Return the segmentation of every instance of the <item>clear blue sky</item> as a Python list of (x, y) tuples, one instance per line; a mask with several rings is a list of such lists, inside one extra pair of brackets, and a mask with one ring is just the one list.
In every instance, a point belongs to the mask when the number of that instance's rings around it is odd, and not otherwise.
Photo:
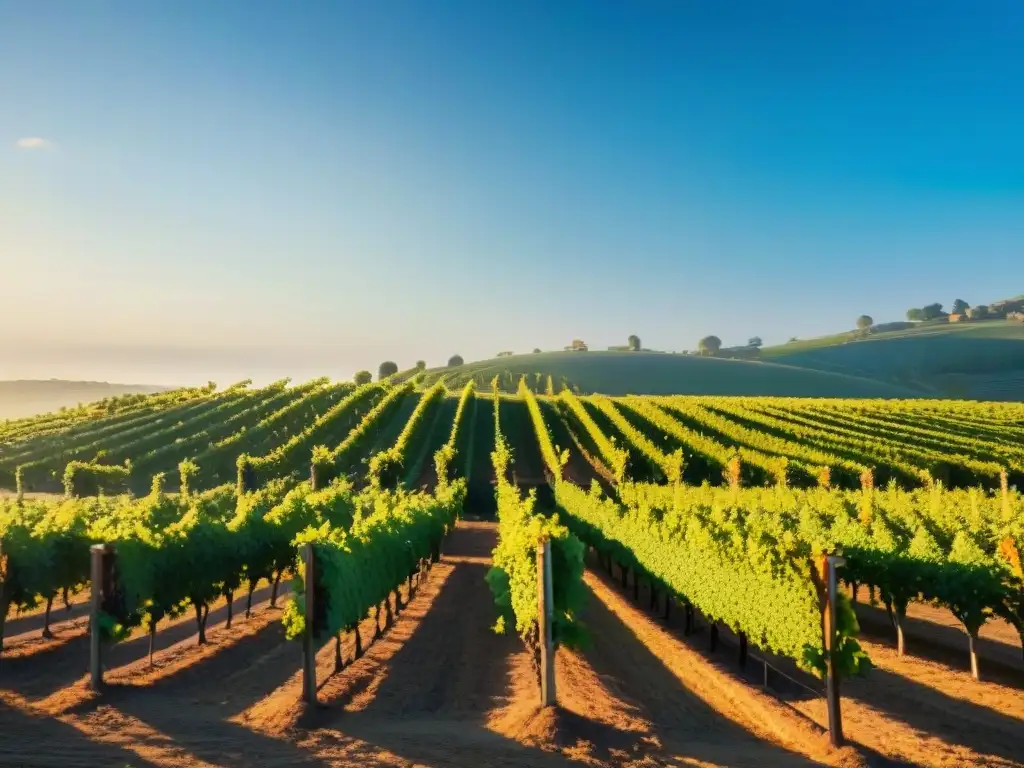
[(1024, 4), (1017, 2), (604, 2), (600, 0), (487, 2), (49, 2), (2, 0), (0, 18), (0, 377), (63, 376), (167, 383), (325, 374), (341, 377), (390, 357), (404, 367), (423, 357), (433, 366), (456, 352), (475, 360), (505, 349), (559, 348), (577, 336), (600, 348), (637, 333), (652, 349), (685, 349), (710, 332), (736, 344), (755, 334), (772, 343), (849, 328), (861, 312), (882, 320), (901, 319), (909, 306), (958, 298), (978, 304), (1024, 292)]

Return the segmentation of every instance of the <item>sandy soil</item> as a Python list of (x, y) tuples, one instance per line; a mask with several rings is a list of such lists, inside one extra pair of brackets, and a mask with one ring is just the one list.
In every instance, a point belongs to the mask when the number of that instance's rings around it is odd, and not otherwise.
[[(892, 649), (865, 641), (864, 645), (876, 666), (867, 677), (843, 682), (843, 722), (848, 734), (862, 744), (896, 761), (919, 766), (1024, 766), (1024, 696), (1019, 690), (989, 682), (975, 682), (967, 672), (951, 670), (948, 666), (909, 656), (899, 659)], [(826, 723), (824, 700), (816, 699), (792, 704), (818, 723)]]
[(494, 525), (463, 522), (447, 543), (445, 556), (412, 595), (402, 589), (404, 607), (392, 628), (373, 643), (375, 619), (371, 614), (360, 629), (367, 653), (353, 661), (354, 638), (346, 632), (342, 646), (345, 668), (335, 673), (333, 639), (318, 654), (319, 706), (309, 711), (299, 703), (301, 652), (298, 644), (284, 640), (278, 610), (261, 601), (248, 621), (239, 612), (230, 631), (212, 611), (208, 645), (198, 648), (189, 621), (162, 628), (154, 668), (145, 657), (145, 640), (111, 654), (106, 689), (98, 696), (85, 687), (85, 655), (61, 655), (68, 643), (10, 660), (0, 668), (0, 766), (352, 766), (695, 765), (809, 765), (806, 755), (834, 764), (841, 755), (790, 743), (816, 731), (790, 711), (780, 720), (740, 686), (724, 690), (697, 654), (688, 655), (677, 639), (593, 578), (587, 614), (593, 642), (581, 653), (560, 652), (557, 667), (560, 710), (539, 710), (536, 678), (518, 637), (496, 636), (489, 628), (494, 618), (491, 596), (484, 580), (495, 535)]
[(577, 738), (576, 751), (594, 762), (616, 764), (773, 765), (858, 764), (856, 754), (831, 750), (819, 731), (774, 701), (716, 672), (699, 656), (601, 580), (588, 573), (587, 583), (591, 591), (584, 617), (591, 640), (580, 653), (560, 652), (557, 680), (559, 700), (566, 711), (562, 715), (567, 731)]
[[(949, 610), (920, 602), (910, 604), (904, 629), (907, 654), (942, 663), (958, 670), (969, 669), (968, 638), (962, 626)], [(1024, 656), (1019, 635), (1012, 625), (1000, 618), (994, 616), (982, 626), (978, 646), (982, 677), (1019, 687), (1024, 691)], [(867, 587), (859, 587), (858, 602), (855, 608), (863, 634), (880, 644), (895, 647), (895, 632), (884, 608), (868, 605), (869, 594)]]
[[(1004, 685), (991, 680), (973, 681), (968, 671), (951, 668), (949, 664), (909, 655), (900, 660), (894, 649), (862, 637), (862, 643), (876, 665), (866, 678), (842, 681), (843, 728), (851, 745), (871, 765), (958, 766), (1024, 766), (1024, 695), (1015, 685)], [(760, 664), (752, 661), (744, 674), (738, 670), (731, 634), (723, 629), (718, 652), (709, 653), (706, 620), (699, 618), (693, 635), (683, 638), (681, 610), (674, 609), (669, 626), (680, 642), (704, 659), (707, 667), (736, 680), (745, 680), (744, 686), (750, 690), (761, 676)], [(772, 695), (823, 731), (828, 725), (824, 699), (778, 678), (773, 671)], [(620, 588), (620, 572), (616, 567), (613, 578), (591, 572), (586, 575), (590, 583), (597, 579), (615, 594), (633, 599), (632, 577), (627, 591)], [(784, 662), (768, 655), (769, 660), (803, 681), (820, 687), (820, 683), (787, 667)], [(649, 606), (647, 584), (641, 583), (638, 606)], [(780, 717), (769, 718), (768, 724), (788, 722)], [(683, 654), (676, 651), (671, 658), (682, 658)], [(785, 733), (778, 737), (785, 744)], [(663, 603), (657, 609), (661, 616)]]

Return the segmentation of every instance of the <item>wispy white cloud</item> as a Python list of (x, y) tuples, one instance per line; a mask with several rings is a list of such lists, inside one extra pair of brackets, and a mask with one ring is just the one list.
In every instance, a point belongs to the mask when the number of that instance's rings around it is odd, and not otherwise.
[(51, 141), (40, 137), (26, 137), (17, 140), (16, 144), (17, 148), (25, 150), (43, 150), (51, 148), (53, 145)]

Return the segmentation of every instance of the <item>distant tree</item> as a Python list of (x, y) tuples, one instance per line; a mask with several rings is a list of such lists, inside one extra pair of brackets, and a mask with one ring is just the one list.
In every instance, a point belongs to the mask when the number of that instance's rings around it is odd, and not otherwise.
[(925, 320), (937, 319), (943, 316), (942, 305), (941, 303), (933, 303), (922, 308), (923, 315)]
[(707, 354), (714, 355), (720, 350), (722, 342), (719, 337), (712, 335), (701, 338), (697, 346), (702, 355)]
[(635, 334), (628, 337), (628, 346), (630, 351), (640, 351), (641, 347), (641, 341), (639, 337)]
[(787, 343), (793, 343), (799, 341), (798, 337), (790, 337), (792, 338), (788, 339)]
[(748, 346), (751, 347), (760, 348), (763, 344), (762, 339), (756, 335), (755, 337), (751, 337), (748, 341)]
[(455, 367), (460, 366), (464, 364), (464, 360), (461, 356), (456, 354), (449, 358), (448, 363), (448, 367)]
[(416, 362), (416, 369), (420, 371), (422, 371), (426, 369), (427, 365), (425, 361), (421, 360), (420, 360)]
[(967, 302), (961, 299), (956, 299), (953, 304), (951, 309), (952, 314), (965, 314), (970, 306)]
[(543, 351), (539, 348), (534, 348), (533, 350), (533, 354), (538, 354), (542, 352)]
[(978, 320), (985, 319), (988, 315), (988, 307), (985, 305), (979, 305), (967, 309), (967, 317), (972, 320)]
[(392, 361), (385, 361), (380, 364), (378, 371), (378, 380), (382, 380), (398, 372), (398, 367), (396, 363)]
[(356, 385), (361, 385), (372, 382), (372, 375), (370, 371), (362, 370), (357, 372), (354, 376), (354, 381)]
[(874, 323), (873, 318), (866, 315), (862, 315), (857, 318), (856, 324), (858, 329), (865, 331), (871, 327)]
[(926, 320), (924, 310), (920, 308), (912, 308), (907, 311), (906, 316), (908, 321), (919, 322)]

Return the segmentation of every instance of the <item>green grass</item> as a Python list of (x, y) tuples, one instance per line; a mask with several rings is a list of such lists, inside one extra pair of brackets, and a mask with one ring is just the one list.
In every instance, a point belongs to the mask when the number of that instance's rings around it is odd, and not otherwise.
[(521, 375), (538, 373), (564, 379), (583, 393), (601, 393), (611, 395), (638, 394), (686, 394), (882, 398), (914, 397), (915, 393), (906, 387), (857, 377), (770, 363), (720, 359), (646, 352), (592, 352), (556, 352), (521, 355), (469, 363), (456, 368), (434, 369), (427, 371), (427, 385), (441, 378), (453, 390), (462, 386), (472, 377), (485, 388), (496, 374), (503, 376), (505, 389)]
[(1009, 321), (986, 321), (975, 323), (926, 325), (909, 330), (878, 334), (855, 340), (846, 335), (813, 340), (799, 346), (795, 344), (764, 349), (765, 356), (773, 361), (802, 368), (865, 378), (920, 390), (930, 394), (975, 399), (1024, 400), (1024, 323)]

